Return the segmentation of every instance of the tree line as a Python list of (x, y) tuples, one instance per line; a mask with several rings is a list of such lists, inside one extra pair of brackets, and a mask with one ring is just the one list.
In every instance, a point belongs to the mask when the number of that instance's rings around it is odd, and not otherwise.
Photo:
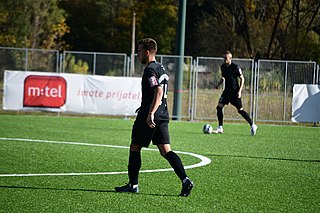
[[(131, 53), (132, 21), (134, 12), (136, 15), (136, 39), (147, 37), (154, 37), (158, 42), (160, 54), (176, 54), (178, 14), (178, 0), (32, 0), (0, 1), (0, 46), (82, 51), (108, 52)], [(194, 56), (221, 56), (226, 49), (231, 50), (235, 57), (260, 58), (267, 59), (310, 60), (320, 62), (320, 18), (319, 14), (320, 0), (187, 0), (185, 46), (185, 55)]]

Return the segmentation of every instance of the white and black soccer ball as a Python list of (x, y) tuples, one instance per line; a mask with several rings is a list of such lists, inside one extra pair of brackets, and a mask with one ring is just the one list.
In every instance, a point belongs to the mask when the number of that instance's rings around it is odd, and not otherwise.
[(213, 127), (209, 124), (205, 124), (203, 127), (203, 133), (207, 134), (211, 134), (213, 131)]

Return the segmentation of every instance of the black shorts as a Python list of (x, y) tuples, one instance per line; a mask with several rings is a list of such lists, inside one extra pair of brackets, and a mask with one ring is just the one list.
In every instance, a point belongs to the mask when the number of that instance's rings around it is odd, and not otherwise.
[(239, 98), (238, 99), (237, 94), (230, 94), (223, 92), (221, 96), (220, 95), (219, 103), (223, 104), (224, 105), (228, 105), (230, 103), (234, 106), (239, 110), (239, 109), (243, 108), (241, 98)]
[(154, 145), (161, 144), (170, 144), (169, 132), (168, 127), (168, 121), (155, 121), (156, 125), (156, 127), (155, 128), (151, 128), (147, 125), (146, 120), (147, 119), (136, 119), (133, 125), (131, 139), (131, 143), (134, 144), (139, 145), (143, 147), (147, 147), (149, 146), (151, 141), (152, 141)]

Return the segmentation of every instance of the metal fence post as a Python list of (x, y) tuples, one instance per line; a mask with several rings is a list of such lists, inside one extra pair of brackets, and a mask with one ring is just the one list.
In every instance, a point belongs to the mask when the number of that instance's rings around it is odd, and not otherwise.
[(317, 73), (316, 75), (317, 69), (317, 67), (315, 61), (314, 64), (315, 62), (314, 71), (314, 77), (313, 84), (318, 84), (316, 83), (317, 81), (317, 76), (316, 78)]
[(126, 65), (125, 64), (123, 75), (128, 77), (132, 77), (132, 76), (131, 69), (132, 71), (131, 66), (132, 66), (131, 63), (131, 57), (129, 56), (127, 56), (127, 60), (128, 58)]
[(96, 53), (93, 53), (93, 75), (95, 75), (96, 69)]
[(316, 73), (317, 77), (316, 80), (316, 84), (319, 84), (320, 83), (319, 74), (319, 63), (317, 66), (317, 75)]
[(286, 62), (285, 71), (285, 75), (284, 90), (284, 99), (283, 114), (283, 121), (287, 120), (286, 119), (286, 108), (287, 92), (287, 77), (288, 73), (287, 75), (288, 71), (288, 62)]
[(257, 120), (258, 116), (258, 109), (259, 93), (259, 79), (260, 75), (259, 77), (260, 69), (260, 60), (258, 61), (258, 65), (255, 75), (255, 80), (256, 88), (255, 92), (256, 90), (255, 98), (256, 96), (255, 103), (255, 120)]
[(251, 115), (253, 123), (255, 123), (256, 117), (255, 118), (256, 112), (256, 102), (257, 96), (256, 98), (257, 92), (256, 94), (257, 86), (257, 76), (258, 62), (254, 62), (254, 69), (251, 71), (253, 72), (252, 75), (252, 83), (251, 81), (252, 88), (251, 92), (252, 100), (251, 113), (252, 113)]
[(195, 102), (195, 73), (197, 69), (197, 67), (196, 60), (193, 60), (192, 70), (191, 68), (190, 73), (191, 71), (190, 76), (190, 81), (191, 85), (190, 88), (191, 92), (191, 96), (190, 100), (191, 98), (190, 115), (190, 120), (193, 121), (194, 119)]
[(25, 57), (25, 71), (29, 70), (28, 69), (28, 49), (25, 49), (26, 54)]
[(59, 58), (58, 62), (59, 60), (58, 64), (59, 62), (59, 67), (58, 70), (59, 68), (58, 72), (61, 73), (63, 69), (63, 63), (64, 65), (63, 57), (63, 53), (60, 53), (59, 56), (58, 60)]

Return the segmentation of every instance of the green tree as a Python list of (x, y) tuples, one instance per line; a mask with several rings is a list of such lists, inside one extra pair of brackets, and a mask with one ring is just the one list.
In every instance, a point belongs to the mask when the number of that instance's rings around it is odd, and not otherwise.
[(137, 40), (143, 37), (153, 37), (159, 42), (159, 52), (163, 54), (169, 54), (174, 52), (175, 42), (175, 34), (177, 23), (177, 1), (167, 0), (162, 1), (146, 0), (132, 1), (124, 0), (74, 0), (72, 1), (61, 1), (60, 5), (68, 14), (67, 24), (71, 29), (71, 33), (65, 36), (66, 41), (76, 50), (87, 51), (122, 52), (130, 53), (131, 48), (132, 24), (133, 12), (136, 12), (136, 38)]
[[(137, 1), (133, 9), (137, 14), (137, 32), (138, 38), (147, 37), (151, 37), (158, 41), (159, 47), (159, 52), (162, 54), (173, 54), (175, 51), (176, 36), (176, 32), (178, 21), (178, 15), (177, 17), (178, 9), (178, 1), (166, 0), (159, 1), (149, 0), (142, 1)], [(152, 5), (152, 7), (149, 6)]]
[(57, 38), (54, 44), (52, 43), (49, 45), (44, 43), (52, 34), (61, 38), (68, 30), (60, 31), (57, 35), (57, 27), (63, 27), (67, 29), (67, 26), (64, 25), (65, 15), (64, 11), (58, 7), (58, 0), (40, 0), (36, 1), (32, 0), (17, 0), (13, 1), (0, 1), (0, 30), (0, 45), (5, 46), (25, 47), (32, 48), (55, 48), (63, 46), (59, 42), (63, 42)]
[[(295, 59), (305, 59), (307, 60), (311, 58), (315, 59), (316, 55), (315, 53), (320, 53), (319, 49), (320, 39), (319, 34), (316, 30), (320, 27), (320, 16), (319, 12), (320, 8), (320, 2), (315, 0), (304, 1), (302, 0), (291, 0), (289, 6), (288, 11), (290, 11), (290, 18), (287, 19), (288, 27), (287, 26), (286, 36), (288, 45), (284, 52), (286, 58)], [(319, 60), (319, 54), (318, 57)]]
[(316, 60), (319, 61), (320, 53), (320, 20), (319, 16), (320, 4), (319, 0), (240, 0), (236, 1), (230, 0), (188, 0), (187, 23), (186, 54), (190, 55), (215, 56), (220, 55), (224, 50), (229, 49), (234, 52), (236, 57), (260, 57), (270, 59)]

